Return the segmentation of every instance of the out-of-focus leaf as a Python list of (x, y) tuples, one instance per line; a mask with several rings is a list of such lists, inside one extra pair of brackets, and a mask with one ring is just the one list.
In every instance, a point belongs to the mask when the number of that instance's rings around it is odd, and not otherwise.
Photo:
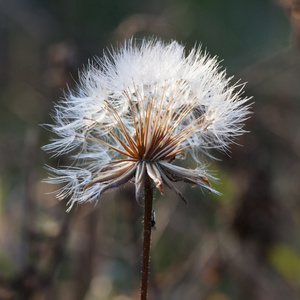
[(279, 245), (274, 246), (270, 252), (270, 256), (269, 257), (272, 264), (285, 278), (299, 284), (300, 282), (300, 255), (292, 248), (286, 245), (282, 244), (277, 244)]

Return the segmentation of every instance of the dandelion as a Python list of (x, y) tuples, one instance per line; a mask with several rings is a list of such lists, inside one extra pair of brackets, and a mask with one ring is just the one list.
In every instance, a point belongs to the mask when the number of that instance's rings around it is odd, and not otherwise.
[[(184, 47), (176, 42), (166, 43), (159, 40), (142, 41), (139, 45), (135, 41), (131, 40), (118, 50), (114, 50), (89, 65), (81, 75), (77, 91), (70, 91), (65, 98), (56, 105), (54, 116), (55, 124), (48, 127), (58, 136), (43, 148), (57, 156), (68, 153), (73, 162), (69, 167), (49, 168), (53, 175), (47, 180), (52, 183), (65, 184), (56, 192), (59, 199), (69, 198), (70, 209), (74, 204), (97, 200), (106, 191), (132, 181), (135, 185), (136, 200), (140, 205), (144, 194), (145, 217), (144, 222), (144, 243), (143, 268), (142, 299), (146, 299), (151, 226), (153, 189), (156, 188), (163, 194), (165, 187), (171, 189), (187, 204), (187, 200), (174, 184), (179, 181), (199, 186), (208, 191), (215, 192), (209, 181), (210, 176), (204, 168), (203, 158), (211, 148), (226, 151), (230, 143), (243, 133), (243, 122), (248, 116), (249, 105), (245, 104), (249, 99), (241, 97), (242, 86), (231, 85), (224, 71), (220, 71), (216, 58), (212, 58), (202, 53), (200, 48), (193, 48), (186, 56)], [(197, 165), (197, 169), (188, 169), (178, 166), (176, 161), (185, 159), (186, 155), (190, 156)]]

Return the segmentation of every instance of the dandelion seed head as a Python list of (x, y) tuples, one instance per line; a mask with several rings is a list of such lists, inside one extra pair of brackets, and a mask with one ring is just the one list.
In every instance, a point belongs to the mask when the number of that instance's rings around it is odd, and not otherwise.
[[(75, 91), (69, 91), (66, 95), (56, 106), (53, 114), (54, 124), (47, 126), (57, 135), (44, 148), (55, 156), (68, 155), (74, 160), (72, 167), (48, 168), (53, 175), (47, 181), (52, 183), (65, 184), (56, 192), (59, 199), (69, 197), (71, 204), (97, 200), (103, 192), (132, 180), (135, 184), (138, 203), (143, 192), (146, 175), (150, 178), (153, 185), (163, 194), (165, 186), (175, 191), (178, 196), (186, 202), (182, 193), (175, 187), (174, 182), (181, 181), (200, 186), (214, 192), (208, 179), (209, 175), (201, 167), (203, 163), (203, 155), (208, 154), (209, 149), (227, 150), (236, 137), (244, 133), (243, 123), (249, 114), (248, 98), (241, 98), (242, 85), (231, 85), (224, 71), (220, 71), (217, 60), (202, 53), (200, 48), (193, 48), (187, 55), (184, 46), (176, 42), (165, 43), (159, 40), (142, 40), (139, 44), (133, 40), (129, 40), (120, 48), (109, 52), (89, 65), (81, 74), (80, 81)], [(175, 158), (184, 159), (189, 152), (198, 167), (194, 170), (182, 168), (172, 163)]]

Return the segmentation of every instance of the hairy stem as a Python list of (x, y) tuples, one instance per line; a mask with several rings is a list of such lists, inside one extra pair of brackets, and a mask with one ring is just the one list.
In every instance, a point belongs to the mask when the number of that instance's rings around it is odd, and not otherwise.
[(147, 176), (145, 184), (144, 217), (143, 240), (143, 248), (142, 263), (141, 294), (141, 300), (147, 300), (147, 292), (148, 284), (149, 268), (150, 249), (151, 239), (151, 219), (152, 211), (153, 193), (153, 189), (151, 185), (150, 178)]

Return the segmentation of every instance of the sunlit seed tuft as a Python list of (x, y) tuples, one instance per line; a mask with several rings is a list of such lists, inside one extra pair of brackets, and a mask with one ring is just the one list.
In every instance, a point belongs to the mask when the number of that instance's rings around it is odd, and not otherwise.
[[(208, 175), (203, 168), (203, 157), (209, 149), (227, 150), (230, 143), (239, 135), (243, 133), (243, 121), (249, 116), (247, 98), (241, 99), (241, 86), (231, 86), (225, 76), (225, 72), (218, 73), (218, 65), (216, 60), (202, 54), (200, 49), (193, 48), (186, 57), (184, 47), (176, 42), (164, 43), (158, 40), (143, 41), (139, 46), (131, 39), (110, 58), (105, 56), (98, 67), (90, 65), (81, 78), (77, 92), (70, 92), (66, 98), (56, 105), (54, 117), (55, 125), (48, 125), (57, 136), (43, 149), (53, 152), (55, 156), (71, 153), (74, 160), (71, 167), (63, 167), (59, 169), (49, 168), (53, 176), (47, 181), (53, 183), (66, 184), (56, 192), (59, 199), (70, 197), (70, 204), (98, 200), (101, 194), (108, 190), (122, 185), (129, 181), (134, 181), (136, 189), (136, 198), (139, 204), (144, 188), (146, 176), (163, 195), (165, 186), (173, 190), (187, 204), (186, 199), (173, 183), (180, 181), (200, 186), (209, 191), (216, 192), (211, 186)], [(184, 159), (188, 152), (198, 165), (196, 170), (186, 169), (175, 164), (176, 159)]]

